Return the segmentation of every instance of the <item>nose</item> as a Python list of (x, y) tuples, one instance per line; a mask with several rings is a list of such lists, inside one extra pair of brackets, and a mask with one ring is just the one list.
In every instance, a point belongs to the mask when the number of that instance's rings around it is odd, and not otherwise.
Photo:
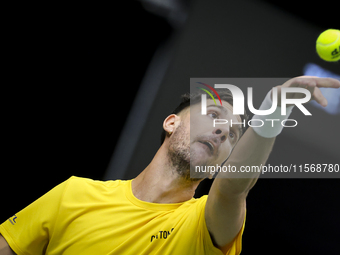
[(226, 141), (229, 134), (229, 126), (222, 128), (220, 128), (220, 127), (213, 130), (213, 134), (217, 136), (221, 141), (221, 143), (222, 143)]

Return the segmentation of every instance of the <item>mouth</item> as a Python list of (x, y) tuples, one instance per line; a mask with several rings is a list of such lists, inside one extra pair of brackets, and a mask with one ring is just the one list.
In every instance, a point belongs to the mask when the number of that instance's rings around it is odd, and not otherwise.
[(198, 141), (208, 147), (209, 152), (212, 154), (214, 154), (215, 148), (213, 144), (214, 143), (212, 143), (208, 141)]

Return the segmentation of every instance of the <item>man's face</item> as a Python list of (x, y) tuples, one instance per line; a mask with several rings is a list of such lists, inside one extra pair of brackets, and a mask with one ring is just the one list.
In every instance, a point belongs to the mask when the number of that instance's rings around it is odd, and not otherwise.
[[(230, 125), (232, 119), (232, 123), (240, 123), (241, 119), (240, 116), (232, 114), (232, 107), (227, 101), (222, 101), (222, 105), (215, 105), (213, 100), (207, 100), (207, 115), (201, 115), (201, 104), (196, 104), (190, 107), (190, 111), (187, 111), (181, 118), (181, 122), (170, 139), (169, 150), (174, 151), (176, 155), (184, 160), (190, 168), (194, 169), (197, 166), (216, 166), (216, 164), (220, 165), (227, 159), (240, 136), (240, 125), (234, 124)], [(224, 119), (228, 120), (228, 124), (217, 124), (213, 126), (214, 119)], [(208, 177), (207, 175), (191, 176), (196, 178)]]
[[(211, 165), (216, 166), (216, 163), (220, 165), (227, 159), (240, 136), (240, 125), (231, 124), (231, 119), (233, 123), (241, 123), (241, 118), (237, 115), (232, 115), (232, 107), (227, 101), (222, 101), (222, 105), (215, 105), (212, 100), (207, 100), (207, 115), (201, 115), (201, 104), (196, 104), (190, 107), (190, 123), (191, 127), (190, 132), (191, 166), (206, 166)], [(216, 124), (214, 128), (213, 119), (224, 119), (228, 120), (228, 124)]]

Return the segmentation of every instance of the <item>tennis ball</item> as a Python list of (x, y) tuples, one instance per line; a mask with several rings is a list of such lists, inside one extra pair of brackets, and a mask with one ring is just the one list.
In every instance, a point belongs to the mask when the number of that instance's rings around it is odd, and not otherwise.
[(316, 50), (318, 54), (323, 60), (333, 62), (340, 60), (340, 30), (332, 29), (328, 29), (320, 34), (316, 42)]

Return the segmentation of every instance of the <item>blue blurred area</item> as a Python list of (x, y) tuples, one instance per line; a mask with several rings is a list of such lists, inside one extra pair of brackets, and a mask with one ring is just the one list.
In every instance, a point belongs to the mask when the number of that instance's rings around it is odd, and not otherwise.
[[(311, 101), (311, 104), (317, 108), (319, 108), (330, 114), (335, 115), (340, 115), (340, 91), (339, 89), (327, 88), (320, 88), (320, 89), (325, 97), (328, 101), (328, 105), (325, 107), (320, 106), (319, 104), (314, 101)], [(311, 76), (324, 77), (328, 77), (338, 79), (340, 80), (340, 75), (336, 74), (325, 69), (313, 63), (308, 63), (304, 68), (304, 75)]]

